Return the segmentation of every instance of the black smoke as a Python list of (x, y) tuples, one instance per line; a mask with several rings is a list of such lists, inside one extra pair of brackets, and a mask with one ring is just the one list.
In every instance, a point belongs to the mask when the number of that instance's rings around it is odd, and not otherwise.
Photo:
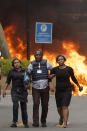
[[(18, 28), (17, 27), (17, 32), (20, 32), (26, 36), (26, 26), (27, 16), (29, 16), (29, 24), (30, 40), (30, 44), (31, 42), (34, 43), (30, 46), (31, 48), (31, 52), (32, 52), (37, 49), (38, 47), (41, 48), (43, 47), (39, 44), (37, 44), (34, 46), (35, 36), (35, 23), (38, 22), (52, 22), (53, 24), (53, 41), (52, 45), (49, 45), (45, 44), (44, 46), (44, 50), (47, 50), (48, 46), (50, 52), (52, 48), (55, 50), (55, 46), (59, 47), (58, 51), (56, 48), (56, 52), (59, 51), (61, 44), (60, 44), (63, 40), (76, 42), (80, 44), (80, 46), (79, 53), (83, 54), (87, 56), (87, 50), (86, 52), (87, 46), (87, 5), (87, 0), (29, 0), (29, 12), (27, 12), (27, 8), (26, 10), (28, 0), (4, 0), (0, 2), (0, 21), (2, 24), (4, 29), (5, 28), (12, 24), (16, 25)], [(32, 46), (33, 46), (37, 48), (35, 49), (33, 49)], [(19, 36), (22, 37), (22, 35)]]

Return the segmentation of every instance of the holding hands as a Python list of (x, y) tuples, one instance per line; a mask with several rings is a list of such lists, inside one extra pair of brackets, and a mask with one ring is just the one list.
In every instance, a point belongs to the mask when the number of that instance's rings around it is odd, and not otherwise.
[(30, 83), (29, 83), (25, 85), (25, 90), (30, 89)]

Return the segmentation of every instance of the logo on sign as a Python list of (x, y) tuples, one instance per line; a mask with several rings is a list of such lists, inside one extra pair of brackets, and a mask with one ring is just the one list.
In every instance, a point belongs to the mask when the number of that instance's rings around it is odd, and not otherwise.
[(41, 30), (42, 32), (46, 32), (47, 28), (46, 24), (42, 24), (41, 26)]

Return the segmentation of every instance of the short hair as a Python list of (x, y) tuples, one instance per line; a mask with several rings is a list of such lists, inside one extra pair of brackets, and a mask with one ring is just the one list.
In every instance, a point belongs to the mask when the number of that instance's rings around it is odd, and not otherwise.
[(14, 58), (12, 62), (12, 66), (14, 67), (14, 63), (16, 59), (17, 60), (21, 63), (21, 62), (18, 58)]
[(43, 57), (43, 54), (41, 50), (37, 50), (36, 52), (35, 50), (35, 54), (36, 56), (37, 52), (41, 52), (40, 53)]
[(59, 57), (63, 57), (64, 61), (66, 61), (66, 59), (64, 55), (58, 55), (56, 58), (56, 63), (58, 61)]

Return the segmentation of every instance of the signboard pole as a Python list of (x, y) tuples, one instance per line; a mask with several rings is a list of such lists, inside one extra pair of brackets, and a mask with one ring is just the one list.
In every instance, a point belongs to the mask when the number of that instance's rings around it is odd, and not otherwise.
[(29, 27), (30, 22), (29, 24), (29, 18), (30, 8), (30, 4), (29, 0), (26, 0), (26, 31), (27, 43), (27, 60), (30, 60), (30, 42), (29, 29), (30, 25)]
[(42, 44), (42, 53), (44, 53), (44, 44)]

